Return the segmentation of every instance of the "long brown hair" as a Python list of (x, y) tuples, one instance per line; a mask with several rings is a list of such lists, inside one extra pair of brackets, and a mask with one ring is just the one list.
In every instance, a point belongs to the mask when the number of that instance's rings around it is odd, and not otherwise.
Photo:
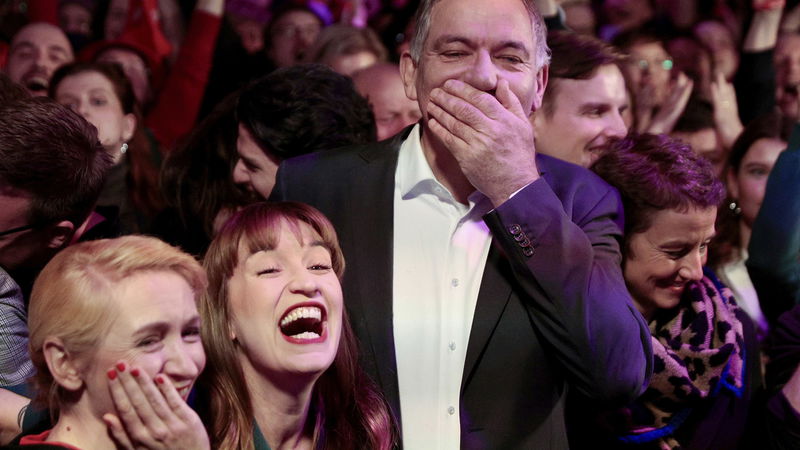
[(129, 172), (127, 181), (129, 198), (138, 210), (144, 212), (147, 216), (152, 217), (164, 207), (164, 201), (158, 186), (158, 167), (154, 161), (158, 156), (153, 154), (152, 149), (155, 141), (148, 138), (145, 132), (140, 106), (137, 102), (132, 86), (120, 66), (114, 63), (90, 62), (78, 62), (63, 66), (54, 73), (49, 90), (50, 97), (54, 98), (59, 84), (67, 77), (87, 72), (95, 72), (103, 76), (110, 82), (119, 101), (124, 114), (133, 114), (136, 119), (136, 128), (133, 135), (128, 143)]
[[(253, 449), (253, 407), (238, 357), (237, 344), (232, 340), (229, 326), (231, 315), (228, 298), (228, 282), (238, 264), (239, 247), (254, 252), (276, 245), (282, 226), (288, 226), (294, 231), (302, 224), (307, 224), (320, 235), (323, 243), (330, 252), (334, 271), (341, 280), (345, 263), (333, 226), (321, 212), (305, 204), (288, 202), (276, 203), (258, 203), (242, 209), (227, 222), (210, 246), (203, 263), (209, 275), (209, 288), (201, 300), (202, 332), (209, 362), (202, 381), (210, 393), (206, 421), (213, 449)], [(394, 442), (394, 432), (391, 418), (385, 401), (358, 364), (357, 343), (345, 311), (342, 323), (342, 333), (337, 354), (332, 364), (318, 379), (313, 390), (309, 416), (314, 418), (314, 448), (320, 449), (391, 448)]]

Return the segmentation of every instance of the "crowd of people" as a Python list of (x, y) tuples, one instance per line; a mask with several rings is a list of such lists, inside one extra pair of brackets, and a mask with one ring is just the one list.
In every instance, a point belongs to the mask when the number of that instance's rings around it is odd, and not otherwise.
[(0, 445), (10, 448), (294, 449), (617, 448), (670, 449), (800, 448), (800, 87), (800, 2), (793, 0), (696, 1), (692, 0), (27, 0), (0, 6)]

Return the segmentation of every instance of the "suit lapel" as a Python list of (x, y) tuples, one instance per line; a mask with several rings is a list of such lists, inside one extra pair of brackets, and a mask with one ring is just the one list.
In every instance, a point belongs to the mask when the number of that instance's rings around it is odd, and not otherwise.
[(462, 378), (461, 389), (462, 394), (469, 382), (485, 346), (486, 346), (510, 298), (512, 290), (508, 280), (510, 269), (509, 265), (498, 244), (492, 243), (484, 270), (473, 319)]
[(345, 250), (348, 267), (345, 277), (345, 284), (353, 288), (347, 294), (346, 300), (351, 306), (352, 321), (359, 332), (363, 353), (371, 353), (371, 358), (364, 363), (373, 366), (366, 369), (379, 377), (375, 381), (379, 384), (399, 420), (399, 396), (393, 332), (393, 230), (395, 173), (399, 146), (403, 138), (397, 137), (385, 144), (362, 152), (360, 156), (365, 162), (363, 169), (353, 173), (353, 177), (346, 181), (350, 185), (347, 199), (357, 203), (347, 206), (348, 211), (357, 213), (360, 217), (349, 217), (350, 229), (346, 241), (349, 245)]

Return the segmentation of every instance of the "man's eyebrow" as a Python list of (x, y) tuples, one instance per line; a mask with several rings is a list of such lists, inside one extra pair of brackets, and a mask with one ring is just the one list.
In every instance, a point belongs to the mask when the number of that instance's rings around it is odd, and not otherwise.
[(493, 47), (496, 50), (508, 49), (508, 48), (512, 49), (517, 50), (523, 53), (526, 58), (530, 56), (530, 52), (528, 47), (523, 42), (519, 41), (511, 40), (506, 40), (508, 41), (503, 41)]
[(21, 48), (35, 48), (35, 46), (32, 42), (28, 41), (22, 41), (17, 43), (10, 48), (10, 52), (12, 52)]
[(61, 53), (65, 55), (69, 55), (71, 52), (67, 49), (59, 45), (51, 45), (48, 47), (48, 51)]
[(466, 37), (458, 35), (449, 34), (445, 34), (437, 38), (433, 43), (432, 47), (437, 48), (443, 45), (453, 43), (461, 43), (469, 47), (474, 47), (474, 43)]

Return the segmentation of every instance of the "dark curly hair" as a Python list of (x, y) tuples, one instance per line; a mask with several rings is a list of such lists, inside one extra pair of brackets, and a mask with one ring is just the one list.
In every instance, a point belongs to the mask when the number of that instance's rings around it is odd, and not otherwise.
[(317, 64), (304, 64), (277, 70), (251, 84), (241, 94), (236, 109), (237, 121), (245, 126), (261, 149), (280, 159), (284, 159), (320, 150), (326, 150), (356, 144), (360, 144), (376, 140), (376, 130), (373, 116), (367, 100), (359, 95), (350, 79), (333, 71), (325, 66)]
[(651, 226), (653, 212), (672, 209), (682, 211), (697, 208), (717, 207), (725, 196), (725, 188), (715, 175), (713, 168), (708, 161), (695, 153), (687, 144), (664, 135), (642, 134), (634, 134), (610, 141), (606, 152), (591, 169), (607, 182), (619, 190), (623, 203), (625, 215), (625, 251), (631, 235), (645, 231)]

